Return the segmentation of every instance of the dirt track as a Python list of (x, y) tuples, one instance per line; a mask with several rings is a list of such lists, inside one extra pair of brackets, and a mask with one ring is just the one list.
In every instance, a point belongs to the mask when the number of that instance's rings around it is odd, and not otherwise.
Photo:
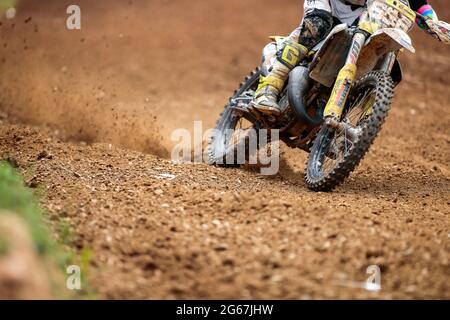
[[(283, 149), (282, 170), (276, 177), (261, 177), (251, 170), (223, 169), (200, 165), (174, 165), (165, 159), (171, 146), (170, 132), (178, 127), (192, 128), (193, 120), (202, 119), (206, 128), (212, 126), (228, 96), (249, 70), (255, 66), (267, 35), (290, 32), (300, 16), (298, 1), (166, 1), (162, 0), (122, 2), (121, 1), (79, 1), (83, 15), (83, 31), (67, 31), (64, 27), (65, 1), (24, 1), (15, 21), (2, 20), (0, 63), (0, 110), (3, 116), (0, 131), (0, 154), (15, 158), (32, 185), (47, 188), (47, 196), (43, 201), (55, 226), (62, 220), (71, 224), (74, 234), (73, 246), (91, 248), (94, 255), (89, 279), (101, 298), (449, 298), (450, 181), (449, 50), (417, 31), (413, 36), (419, 53), (414, 56), (403, 56), (405, 78), (397, 93), (396, 102), (380, 137), (358, 170), (334, 193), (311, 193), (304, 187), (302, 175), (305, 156), (302, 152)], [(374, 263), (382, 268), (382, 292), (374, 293), (351, 287), (352, 282), (367, 280), (366, 267)], [(443, 20), (450, 20), (447, 7), (436, 1)], [(176, 175), (170, 181), (160, 174)]]

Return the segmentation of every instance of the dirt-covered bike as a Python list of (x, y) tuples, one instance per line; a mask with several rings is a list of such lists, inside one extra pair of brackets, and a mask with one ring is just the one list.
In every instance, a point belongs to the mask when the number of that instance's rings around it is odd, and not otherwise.
[[(267, 75), (270, 66), (264, 64), (249, 75), (232, 97), (221, 115), (208, 147), (209, 163), (214, 164), (234, 165), (224, 160), (227, 156), (239, 149), (239, 145), (247, 142), (246, 130), (275, 129), (279, 130), (279, 138), (289, 146), (307, 151), (309, 155), (306, 166), (305, 180), (308, 187), (316, 191), (329, 191), (345, 180), (356, 167), (369, 149), (379, 132), (391, 106), (396, 85), (402, 80), (402, 71), (396, 56), (403, 48), (414, 54), (415, 50), (407, 33), (413, 28), (417, 14), (411, 10), (407, 1), (395, 0), (372, 0), (367, 3), (366, 9), (354, 27), (343, 24), (336, 25), (327, 37), (312, 50), (312, 54), (291, 71), (289, 78), (280, 99), (281, 115), (275, 117), (264, 115), (252, 108), (251, 103), (261, 75)], [(449, 43), (449, 25), (444, 22), (429, 21), (430, 30), (443, 42)], [(276, 47), (282, 45), (283, 38), (277, 37), (273, 43), (276, 53)], [(264, 56), (262, 61), (271, 61), (271, 57)], [(236, 135), (227, 134), (230, 130), (234, 130)]]

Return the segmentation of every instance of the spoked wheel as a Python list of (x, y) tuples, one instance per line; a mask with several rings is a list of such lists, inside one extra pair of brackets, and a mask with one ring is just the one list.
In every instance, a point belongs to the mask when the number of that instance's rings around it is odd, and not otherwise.
[(345, 125), (345, 129), (333, 129), (323, 126), (316, 139), (308, 159), (305, 177), (306, 184), (313, 191), (330, 191), (345, 180), (356, 167), (369, 149), (381, 129), (392, 103), (394, 84), (390, 76), (383, 72), (375, 71), (368, 74), (355, 83), (351, 91), (342, 116), (342, 121)]
[(229, 101), (217, 122), (215, 130), (210, 140), (208, 147), (208, 163), (223, 166), (237, 166), (246, 163), (252, 155), (251, 145), (250, 140), (257, 136), (260, 128), (259, 122), (254, 119), (246, 118), (241, 111), (231, 108), (230, 103), (237, 98), (244, 98), (251, 99), (258, 85), (261, 72), (259, 68), (249, 74), (234, 95)]

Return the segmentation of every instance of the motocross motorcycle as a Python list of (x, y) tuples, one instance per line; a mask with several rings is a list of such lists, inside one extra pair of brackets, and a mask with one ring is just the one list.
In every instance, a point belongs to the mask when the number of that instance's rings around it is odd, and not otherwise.
[[(417, 14), (411, 9), (407, 0), (369, 0), (363, 13), (355, 25), (339, 24), (335, 26), (327, 37), (312, 50), (310, 55), (292, 70), (280, 98), (281, 115), (275, 117), (264, 115), (253, 108), (251, 103), (261, 75), (266, 76), (271, 67), (270, 63), (265, 63), (250, 74), (230, 99), (219, 119), (208, 146), (208, 159), (211, 164), (231, 166), (237, 164), (224, 161), (237, 157), (227, 157), (231, 153), (235, 154), (241, 144), (247, 142), (246, 131), (279, 129), (279, 139), (292, 148), (299, 148), (309, 153), (305, 173), (305, 181), (309, 189), (316, 191), (330, 191), (345, 180), (358, 165), (374, 141), (386, 118), (392, 102), (395, 88), (402, 80), (402, 70), (397, 58), (400, 51), (416, 52), (407, 33), (413, 28)], [(450, 25), (441, 21), (426, 21), (430, 32), (443, 42), (450, 43)], [(282, 45), (283, 37), (275, 37), (271, 45), (275, 47), (263, 57), (263, 61), (273, 61), (278, 47)], [(235, 134), (227, 134), (231, 129)]]

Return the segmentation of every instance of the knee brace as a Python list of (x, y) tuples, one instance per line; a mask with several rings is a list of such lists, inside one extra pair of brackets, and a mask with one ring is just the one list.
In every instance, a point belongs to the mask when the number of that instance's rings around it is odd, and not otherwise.
[(310, 50), (327, 36), (331, 30), (333, 26), (333, 18), (330, 12), (323, 10), (315, 9), (307, 14), (304, 18), (300, 33), (299, 39), (299, 43), (301, 44)]
[(296, 42), (289, 38), (284, 43), (282, 47), (277, 51), (277, 58), (282, 64), (290, 69), (292, 69), (307, 55), (309, 50), (303, 45)]

